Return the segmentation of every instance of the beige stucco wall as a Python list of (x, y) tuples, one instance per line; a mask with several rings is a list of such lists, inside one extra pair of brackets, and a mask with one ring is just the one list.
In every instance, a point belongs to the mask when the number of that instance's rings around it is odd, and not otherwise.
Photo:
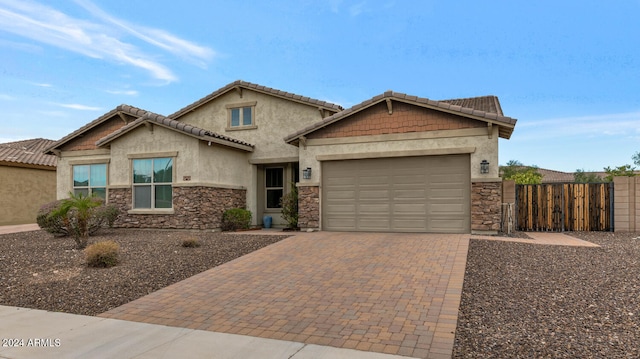
[[(57, 170), (57, 183), (56, 198), (59, 199), (68, 198), (73, 189), (73, 173), (72, 166), (75, 165), (87, 164), (110, 163), (110, 150), (100, 149), (98, 150), (72, 151), (62, 152), (58, 159)], [(107, 166), (109, 174), (111, 166)]]
[(7, 166), (0, 166), (0, 204), (0, 225), (15, 225), (20, 224), (35, 223), (37, 212), (41, 205), (54, 201), (56, 198), (56, 174), (55, 170), (38, 169)]
[[(257, 161), (267, 159), (295, 157), (298, 155), (298, 148), (287, 144), (282, 140), (286, 135), (292, 132), (322, 119), (319, 108), (244, 89), (242, 89), (242, 98), (237, 91), (231, 91), (179, 118), (180, 121), (236, 139), (245, 141), (254, 145), (256, 150), (250, 155), (250, 160)], [(255, 124), (257, 128), (233, 130), (227, 129), (228, 119), (228, 110), (226, 106), (256, 101), (255, 114)]]
[(131, 158), (152, 156), (159, 157), (176, 155), (174, 165), (174, 180), (176, 185), (191, 185), (218, 186), (236, 188), (246, 188), (249, 183), (247, 179), (249, 165), (245, 152), (214, 144), (210, 146), (205, 142), (177, 131), (154, 125), (152, 130), (146, 127), (142, 126), (115, 140), (111, 145), (110, 186), (131, 186)]
[[(461, 153), (470, 153), (470, 166), (472, 181), (483, 181), (498, 180), (498, 130), (496, 125), (490, 137), (486, 128), (438, 131), (418, 133), (370, 136), (307, 140), (306, 147), (300, 144), (300, 170), (310, 167), (312, 171), (312, 178), (308, 180), (300, 179), (301, 184), (308, 184), (319, 183), (321, 178), (321, 161), (328, 160), (386, 157), (394, 157), (424, 155), (439, 155)], [(490, 170), (488, 174), (480, 174), (480, 163), (484, 159), (490, 163)]]

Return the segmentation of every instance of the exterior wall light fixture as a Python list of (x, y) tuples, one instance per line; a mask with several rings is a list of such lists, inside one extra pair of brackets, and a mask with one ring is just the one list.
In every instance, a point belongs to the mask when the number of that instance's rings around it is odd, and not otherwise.
[(488, 174), (489, 172), (489, 165), (490, 163), (486, 160), (482, 160), (480, 164), (480, 173), (483, 174)]
[(303, 169), (303, 179), (311, 179), (312, 169), (309, 167), (305, 168), (307, 169)]

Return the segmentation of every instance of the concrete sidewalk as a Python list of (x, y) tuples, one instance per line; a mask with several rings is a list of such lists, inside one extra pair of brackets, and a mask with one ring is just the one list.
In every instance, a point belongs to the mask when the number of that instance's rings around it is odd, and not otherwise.
[(36, 223), (32, 224), (12, 225), (0, 226), (0, 235), (3, 234), (15, 233), (20, 232), (31, 231), (40, 230), (40, 228)]
[(406, 357), (287, 341), (149, 324), (102, 318), (4, 306), (0, 307), (0, 358), (6, 359), (59, 358), (216, 358), (224, 359), (229, 358), (301, 359), (320, 358), (389, 359)]

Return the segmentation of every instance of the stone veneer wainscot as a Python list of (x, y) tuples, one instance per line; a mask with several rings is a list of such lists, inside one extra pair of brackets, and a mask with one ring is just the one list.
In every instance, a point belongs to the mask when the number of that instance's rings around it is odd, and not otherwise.
[(319, 186), (306, 186), (300, 185), (298, 188), (298, 226), (302, 229), (319, 229), (320, 210), (319, 207), (320, 203), (319, 196)]
[(500, 230), (502, 194), (502, 182), (472, 182), (471, 199), (471, 228), (472, 232), (488, 232), (495, 233)]
[(179, 186), (173, 188), (173, 213), (169, 214), (160, 213), (156, 214), (133, 214), (128, 212), (132, 206), (132, 188), (115, 188), (109, 189), (109, 196), (108, 203), (115, 205), (120, 208), (121, 212), (113, 227), (130, 228), (144, 228), (217, 230), (221, 228), (222, 215), (225, 210), (233, 208), (246, 208), (246, 189), (236, 189), (209, 187), (202, 186), (188, 187)]

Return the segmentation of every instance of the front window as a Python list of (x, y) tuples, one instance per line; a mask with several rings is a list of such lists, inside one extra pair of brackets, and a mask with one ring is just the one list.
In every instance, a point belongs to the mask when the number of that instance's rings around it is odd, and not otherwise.
[(103, 199), (106, 200), (107, 172), (107, 164), (89, 164), (87, 165), (73, 165), (73, 191), (76, 195), (81, 194), (88, 196), (94, 195)]
[(173, 158), (151, 158), (147, 159), (133, 159), (133, 206), (135, 209), (148, 208), (172, 208), (172, 204)]
[(265, 171), (266, 201), (266, 205), (267, 209), (276, 209), (281, 208), (281, 199), (284, 193), (283, 168), (266, 168)]

